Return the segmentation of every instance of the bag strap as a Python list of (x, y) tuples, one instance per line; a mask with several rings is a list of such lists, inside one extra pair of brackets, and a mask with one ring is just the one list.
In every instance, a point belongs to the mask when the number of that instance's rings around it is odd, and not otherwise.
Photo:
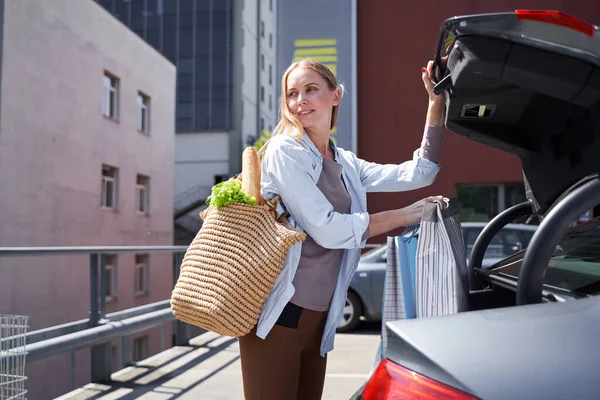
[(264, 154), (266, 151), (267, 147), (269, 143), (272, 139), (271, 137), (270, 139), (268, 139), (257, 153), (260, 161), (262, 162), (263, 156), (264, 158)]

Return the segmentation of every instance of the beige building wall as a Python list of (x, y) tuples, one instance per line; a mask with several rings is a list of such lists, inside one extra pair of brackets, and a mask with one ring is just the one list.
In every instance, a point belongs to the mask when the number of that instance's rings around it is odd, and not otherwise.
[[(148, 245), (171, 245), (173, 241), (175, 66), (92, 0), (4, 0), (0, 129), (0, 247)], [(89, 256), (50, 256), (0, 259), (0, 313), (30, 315), (31, 330), (87, 318), (89, 309)], [(172, 286), (172, 258), (170, 253), (149, 254), (149, 290), (143, 294), (134, 294), (135, 254), (118, 254), (113, 300), (106, 305), (108, 313), (169, 298)], [(26, 366), (31, 400), (52, 398), (70, 390), (69, 354)], [(101, 208), (103, 164), (118, 168), (118, 193), (116, 211)], [(118, 121), (103, 116), (103, 82), (106, 71), (119, 79)], [(146, 135), (137, 130), (137, 95), (140, 90), (150, 98), (150, 133)], [(136, 213), (136, 179), (138, 174), (149, 177), (149, 213)], [(76, 385), (90, 382), (89, 349), (76, 352)], [(148, 337), (150, 355), (160, 349), (160, 329), (154, 329)]]

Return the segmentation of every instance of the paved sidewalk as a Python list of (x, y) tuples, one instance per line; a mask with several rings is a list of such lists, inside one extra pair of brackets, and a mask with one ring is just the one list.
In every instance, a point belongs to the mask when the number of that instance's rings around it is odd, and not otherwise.
[[(61, 397), (60, 400), (125, 400), (136, 399), (159, 400), (173, 399), (188, 400), (196, 399), (219, 400), (243, 400), (238, 342), (236, 338), (223, 337), (210, 333), (206, 333), (190, 341), (190, 346), (182, 347), (175, 347), (113, 374), (114, 385), (91, 384)], [(379, 339), (379, 334), (367, 329), (354, 334), (338, 334), (336, 338), (336, 348), (329, 356), (323, 399), (332, 400), (347, 400), (365, 382), (372, 363)]]

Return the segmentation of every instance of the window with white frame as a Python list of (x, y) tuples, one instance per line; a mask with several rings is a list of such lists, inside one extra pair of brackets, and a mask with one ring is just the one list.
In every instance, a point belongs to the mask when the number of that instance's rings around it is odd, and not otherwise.
[(137, 100), (138, 110), (138, 130), (143, 133), (149, 134), (150, 130), (150, 97), (146, 95), (141, 92), (138, 92)]
[(148, 343), (149, 343), (147, 335), (133, 339), (132, 360), (134, 362), (138, 362), (148, 357)]
[(264, 21), (261, 21), (260, 24), (260, 36), (264, 38), (265, 34), (265, 25)]
[(150, 178), (146, 176), (138, 174), (136, 182), (136, 212), (140, 214), (149, 214), (149, 184)]
[(260, 131), (262, 132), (265, 128), (265, 123), (264, 118), (260, 118)]
[(260, 66), (261, 70), (265, 71), (265, 58), (264, 54), (261, 54), (260, 59)]
[(135, 257), (135, 268), (134, 287), (134, 291), (135, 295), (143, 295), (147, 294), (149, 289), (148, 284), (148, 268), (149, 254), (136, 254)]
[(105, 261), (105, 295), (107, 301), (116, 300), (117, 296), (117, 255), (104, 255)]
[(273, 103), (273, 99), (272, 94), (269, 94), (269, 110), (272, 110)]
[(272, 66), (270, 63), (269, 68), (269, 85), (272, 85), (272, 76), (273, 72), (272, 70)]
[(119, 90), (119, 79), (113, 75), (105, 71), (103, 89), (103, 114), (107, 117), (116, 120), (118, 119), (118, 112)]
[(272, 48), (273, 44), (273, 36), (271, 32), (269, 35), (269, 48)]
[(260, 89), (260, 98), (261, 102), (265, 103), (265, 91), (264, 86), (261, 86)]
[(102, 165), (102, 193), (101, 204), (102, 208), (108, 209), (115, 210), (117, 209), (118, 189), (118, 169), (114, 167), (106, 165)]

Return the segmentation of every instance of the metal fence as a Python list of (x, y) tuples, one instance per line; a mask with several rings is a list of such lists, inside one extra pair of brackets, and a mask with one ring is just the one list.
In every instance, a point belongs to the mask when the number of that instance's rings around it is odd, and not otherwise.
[(91, 382), (108, 382), (113, 371), (111, 340), (120, 339), (122, 352), (120, 365), (125, 366), (131, 362), (131, 334), (161, 325), (161, 346), (163, 350), (167, 348), (166, 323), (174, 322), (174, 345), (187, 345), (190, 338), (202, 332), (199, 328), (194, 327), (176, 320), (171, 312), (170, 299), (106, 315), (106, 256), (123, 253), (172, 253), (175, 270), (174, 279), (178, 279), (180, 266), (187, 246), (112, 246), (110, 247), (65, 247), (21, 248), (0, 248), (0, 257), (17, 257), (75, 255), (89, 255), (89, 318), (74, 322), (31, 332), (23, 336), (27, 346), (27, 362), (32, 363), (65, 353), (71, 353), (71, 369), (70, 374), (71, 386), (75, 389), (75, 350), (91, 347)]

